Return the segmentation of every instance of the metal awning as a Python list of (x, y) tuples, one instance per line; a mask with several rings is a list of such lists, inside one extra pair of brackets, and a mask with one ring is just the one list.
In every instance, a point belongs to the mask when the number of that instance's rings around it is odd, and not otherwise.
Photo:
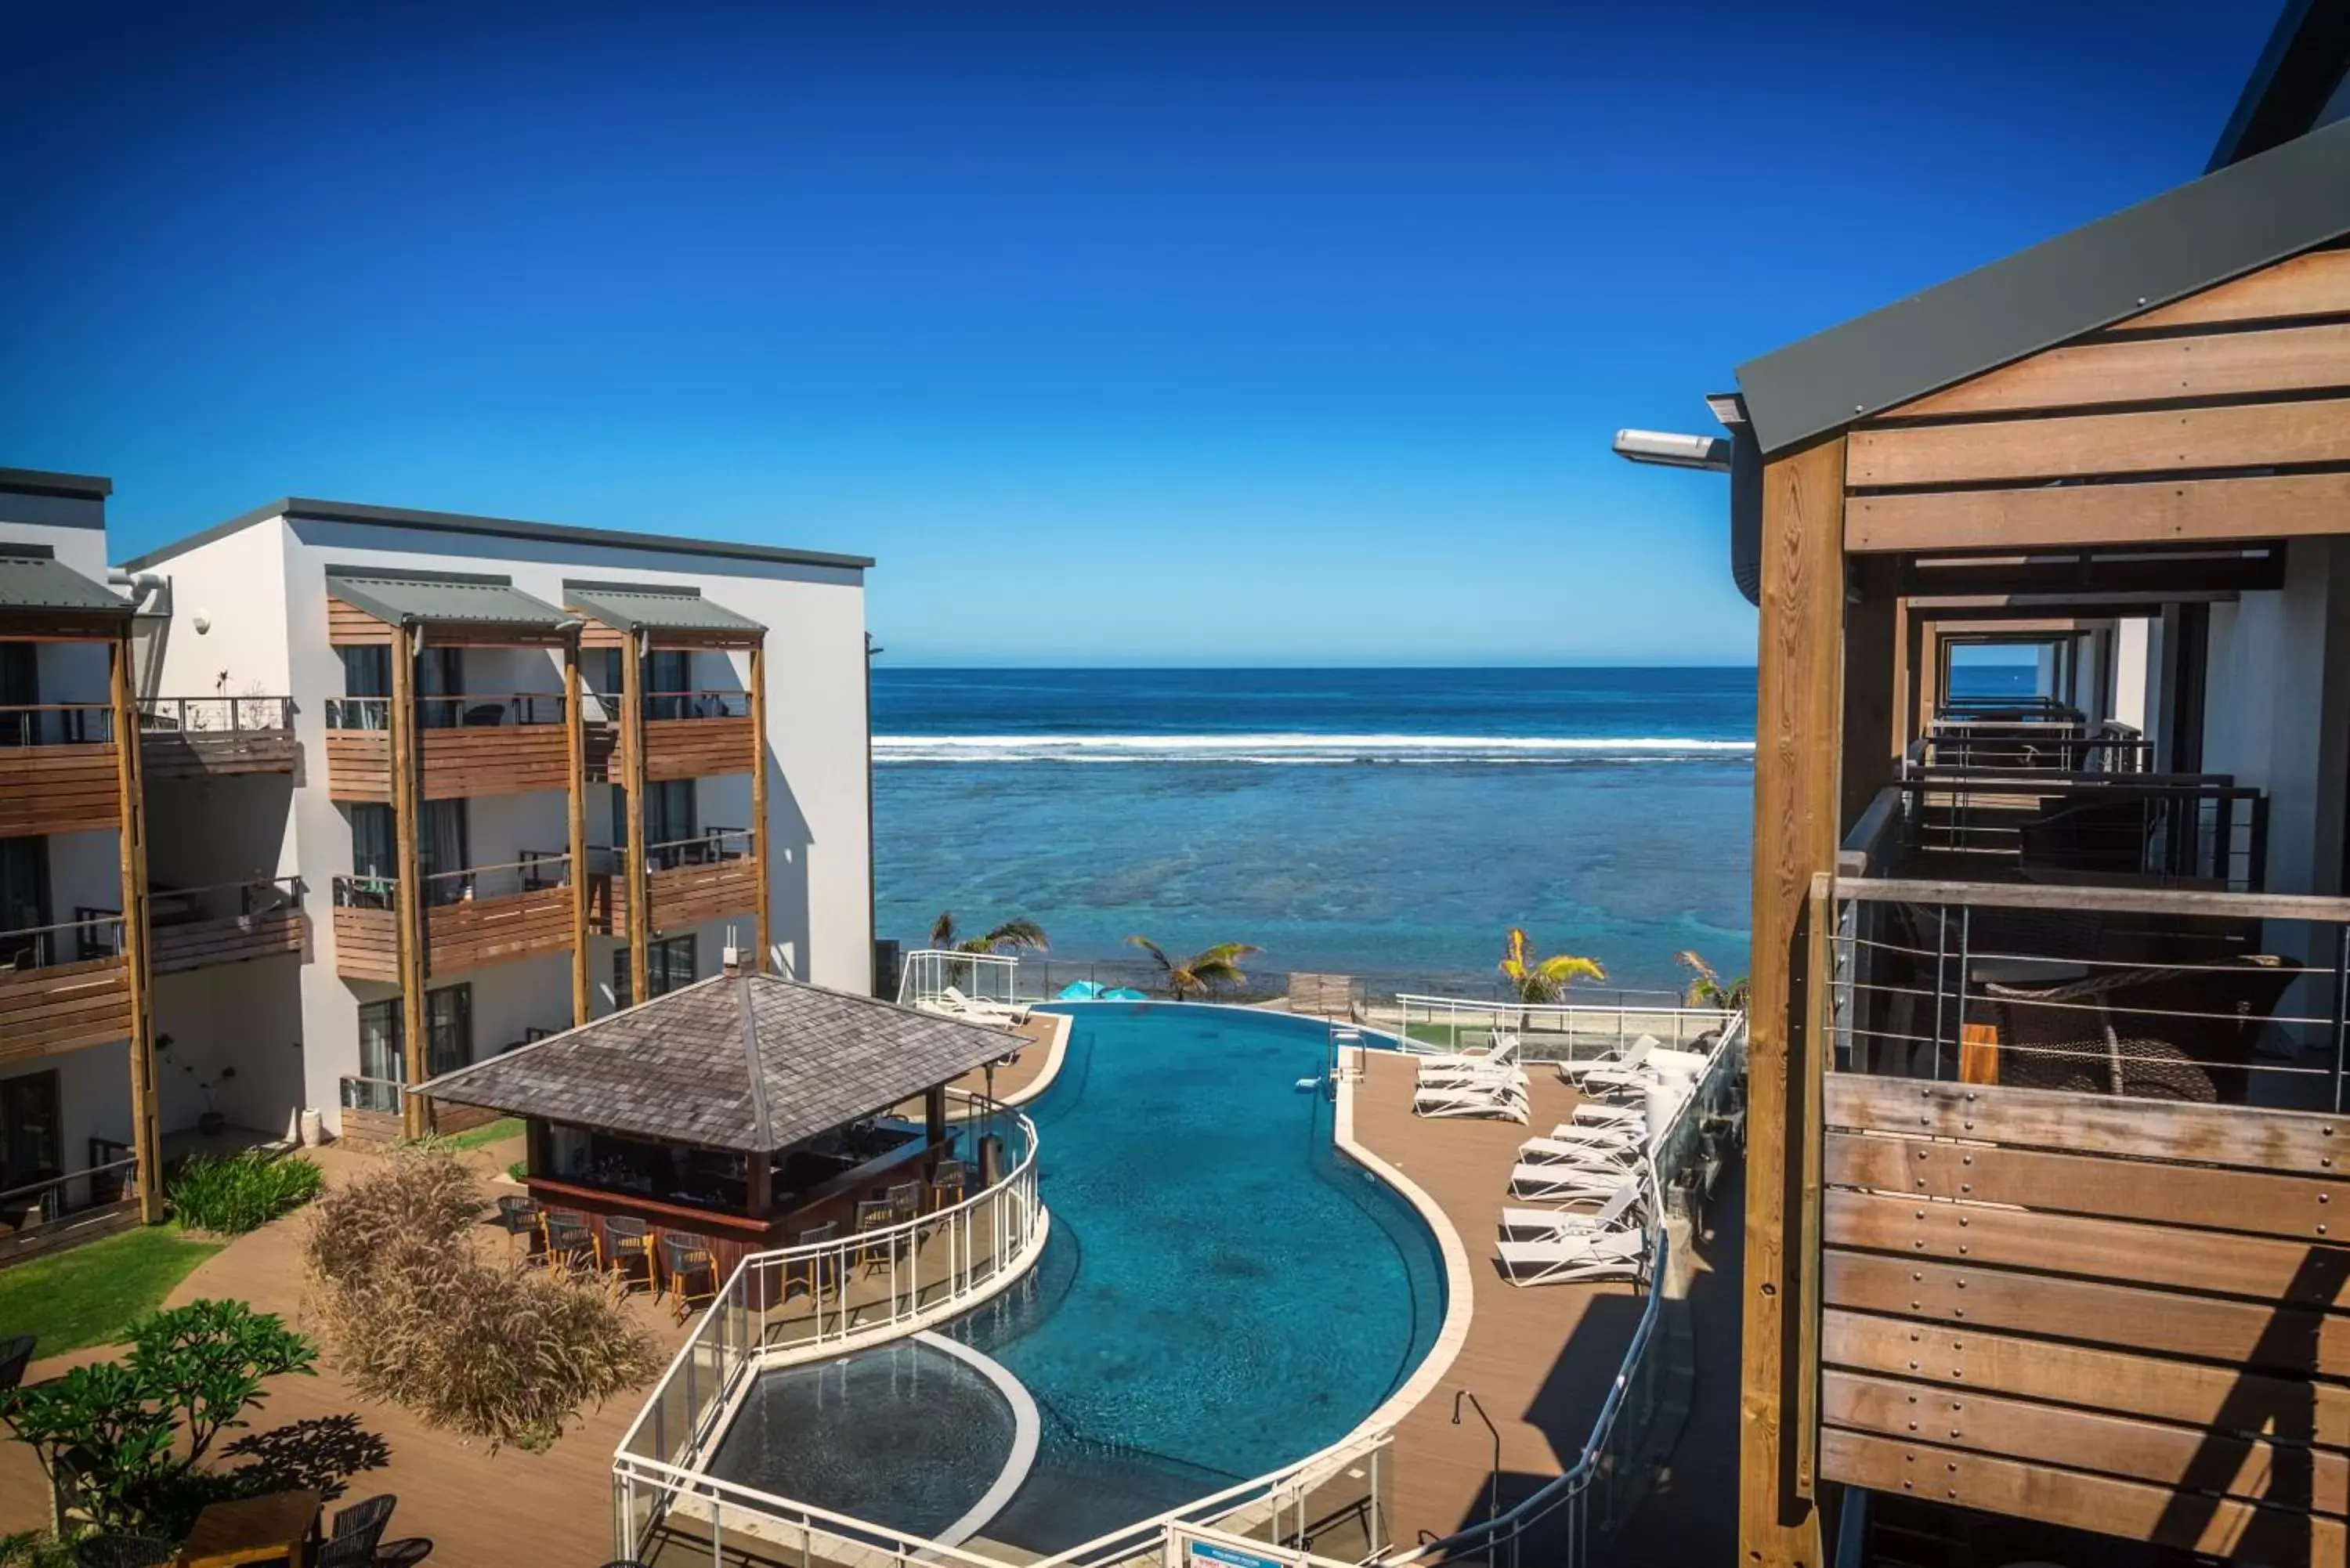
[(107, 587), (57, 561), (51, 546), (27, 544), (0, 544), (0, 612), (14, 614), (64, 613), (83, 618), (96, 616), (129, 618), (133, 612), (132, 603)]
[(328, 595), (375, 618), (392, 625), (410, 624), (484, 627), (556, 632), (573, 618), (561, 609), (514, 588), (508, 576), (447, 574), (401, 574), (330, 566), (326, 570)]
[(567, 607), (619, 631), (679, 631), (712, 634), (735, 634), (754, 641), (767, 630), (764, 625), (702, 597), (699, 588), (567, 580), (564, 586)]
[(429, 1081), (413, 1091), (431, 1098), (681, 1146), (754, 1153), (772, 1152), (910, 1099), (1017, 1049), (1021, 1043), (1001, 1030), (766, 974), (720, 975)]

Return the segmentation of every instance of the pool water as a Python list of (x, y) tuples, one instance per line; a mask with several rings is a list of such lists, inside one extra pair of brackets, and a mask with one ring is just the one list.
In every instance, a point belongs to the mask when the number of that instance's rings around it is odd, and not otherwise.
[(1026, 1111), (1039, 1128), (1041, 1190), (1053, 1221), (1046, 1252), (1030, 1276), (943, 1331), (991, 1356), (1024, 1384), (1040, 1409), (1043, 1439), (1028, 1480), (979, 1536), (1031, 1551), (1054, 1552), (1295, 1460), (1345, 1436), (1400, 1385), (1429, 1350), (1444, 1314), (1441, 1261), (1433, 1235), (1397, 1194), (1334, 1149), (1326, 1026), (1282, 1015), (1194, 1005), (1092, 1003), (1065, 1009), (1075, 1020), (1060, 1075)]

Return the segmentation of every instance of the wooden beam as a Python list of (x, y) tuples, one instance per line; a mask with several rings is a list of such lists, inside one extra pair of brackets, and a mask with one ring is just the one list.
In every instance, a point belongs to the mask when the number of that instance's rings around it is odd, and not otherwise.
[(1988, 883), (1949, 880), (1875, 877), (1838, 882), (1836, 897), (1870, 901), (1964, 905), (1975, 908), (2030, 909), (2148, 915), (2198, 915), (2227, 919), (2280, 919), (2336, 924), (2350, 923), (2350, 898), (2311, 895), (2233, 893), (2191, 888)]
[(620, 755), (624, 762), (625, 815), (628, 840), (621, 874), (627, 881), (628, 944), (632, 1002), (648, 1001), (650, 935), (651, 903), (644, 829), (644, 791), (647, 778), (641, 633), (633, 629), (624, 634), (622, 654), (622, 710)]
[(129, 1021), (130, 1081), (139, 1208), (142, 1222), (152, 1225), (164, 1220), (159, 1098), (154, 1072), (144, 798), (134, 686), (135, 670), (133, 645), (127, 622), (109, 650), (110, 699), (118, 794), (120, 877)]
[(2350, 509), (2350, 472), (2322, 472), (2067, 486), (1869, 495), (1852, 498), (1847, 514), (1846, 546), (1854, 552), (2047, 547), (2252, 539), (2342, 533)]
[(1880, 788), (1895, 777), (1906, 740), (1899, 731), (1900, 691), (1904, 665), (1898, 559), (1875, 556), (1854, 563), (1850, 574), (1853, 590), (1845, 607), (1843, 680), (1841, 811), (1838, 837), (1869, 808)]
[(589, 933), (590, 881), (587, 854), (585, 793), (585, 745), (579, 642), (575, 636), (564, 649), (565, 711), (567, 771), (567, 821), (572, 904), (572, 1021), (574, 1027), (586, 1023), (590, 1018)]
[(1812, 878), (1834, 867), (1839, 813), (1838, 734), (1845, 576), (1842, 551), (1845, 445), (1837, 437), (1770, 462), (1762, 477), (1762, 611), (1760, 621), (1752, 917), (1754, 964), (1750, 1048), (1749, 1142), (1745, 1231), (1740, 1508), (1742, 1560), (1751, 1568), (1820, 1568), (1823, 1548), (1818, 1511), (1801, 1494), (1790, 1416), (1804, 1407), (1803, 1386), (1815, 1369), (1801, 1365), (1800, 1308), (1805, 1271), (1816, 1266), (1817, 1239), (1802, 1230), (1804, 1159), (1796, 1139), (1806, 1120), (1809, 992), (1805, 973)]
[(2282, 587), (2286, 553), (2281, 541), (2265, 541), (2159, 551), (2130, 550), (2113, 553), (2088, 551), (2011, 553), (2003, 555), (1910, 558), (1905, 566), (1904, 592), (1918, 597), (1985, 595), (2142, 596), (2163, 598)]
[(2350, 399), (2323, 400), (1998, 421), (1855, 431), (1849, 482), (1854, 486), (1934, 486), (2140, 473), (2350, 462)]
[[(767, 700), (764, 643), (754, 644), (749, 650), (749, 703), (753, 726), (752, 788), (753, 806), (753, 856), (757, 881), (754, 971), (764, 972), (769, 967), (771, 941), (770, 839), (766, 734)], [(801, 972), (806, 974), (806, 955), (799, 955)]]
[[(389, 708), (393, 799), (392, 805), (396, 876), (395, 910), (398, 927), (404, 1069), (408, 1085), (421, 1083), (426, 1075), (428, 1032), (423, 994), (428, 940), (425, 889), (422, 886), (419, 840), (420, 794), (412, 632), (404, 625), (391, 628)], [(402, 1094), (402, 1124), (406, 1137), (421, 1137), (425, 1130), (423, 1103), (414, 1096)]]
[(2113, 330), (2125, 331), (2281, 319), (2312, 316), (2350, 314), (2350, 250), (2337, 249), (2307, 253), (2118, 323)]
[(2117, 340), (2055, 348), (1898, 407), (1882, 417), (1905, 420), (2223, 397), (2285, 391), (2332, 389), (2350, 385), (2350, 324), (2328, 324), (2199, 336)]

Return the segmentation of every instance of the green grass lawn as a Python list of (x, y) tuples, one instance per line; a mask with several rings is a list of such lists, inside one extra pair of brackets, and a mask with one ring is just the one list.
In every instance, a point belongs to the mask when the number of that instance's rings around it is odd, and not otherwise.
[(524, 1122), (518, 1118), (505, 1117), (462, 1133), (452, 1135), (442, 1140), (449, 1147), (463, 1149), (475, 1148), (504, 1139), (522, 1137), (525, 1130)]
[(88, 1345), (118, 1342), (126, 1336), (131, 1325), (159, 1308), (168, 1294), (198, 1263), (220, 1249), (221, 1242), (196, 1240), (168, 1225), (136, 1230), (0, 1271), (0, 1337), (26, 1332), (36, 1335), (36, 1356), (45, 1356)]

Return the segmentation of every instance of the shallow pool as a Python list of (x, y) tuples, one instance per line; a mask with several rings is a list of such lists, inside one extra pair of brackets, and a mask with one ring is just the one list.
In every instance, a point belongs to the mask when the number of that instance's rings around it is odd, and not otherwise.
[(1394, 1192), (1334, 1149), (1326, 1027), (1285, 1016), (1198, 1005), (1091, 1003), (1065, 1009), (1075, 1020), (1061, 1074), (1028, 1111), (1039, 1129), (1043, 1198), (1053, 1217), (1049, 1246), (1036, 1269), (1008, 1293), (943, 1331), (992, 1356), (1024, 1385), (1041, 1411), (1042, 1444), (1025, 1485), (978, 1534), (1028, 1550), (1053, 1552), (1297, 1459), (1345, 1436), (1393, 1391), (1428, 1351), (1444, 1314), (1440, 1257), (1431, 1233)]

